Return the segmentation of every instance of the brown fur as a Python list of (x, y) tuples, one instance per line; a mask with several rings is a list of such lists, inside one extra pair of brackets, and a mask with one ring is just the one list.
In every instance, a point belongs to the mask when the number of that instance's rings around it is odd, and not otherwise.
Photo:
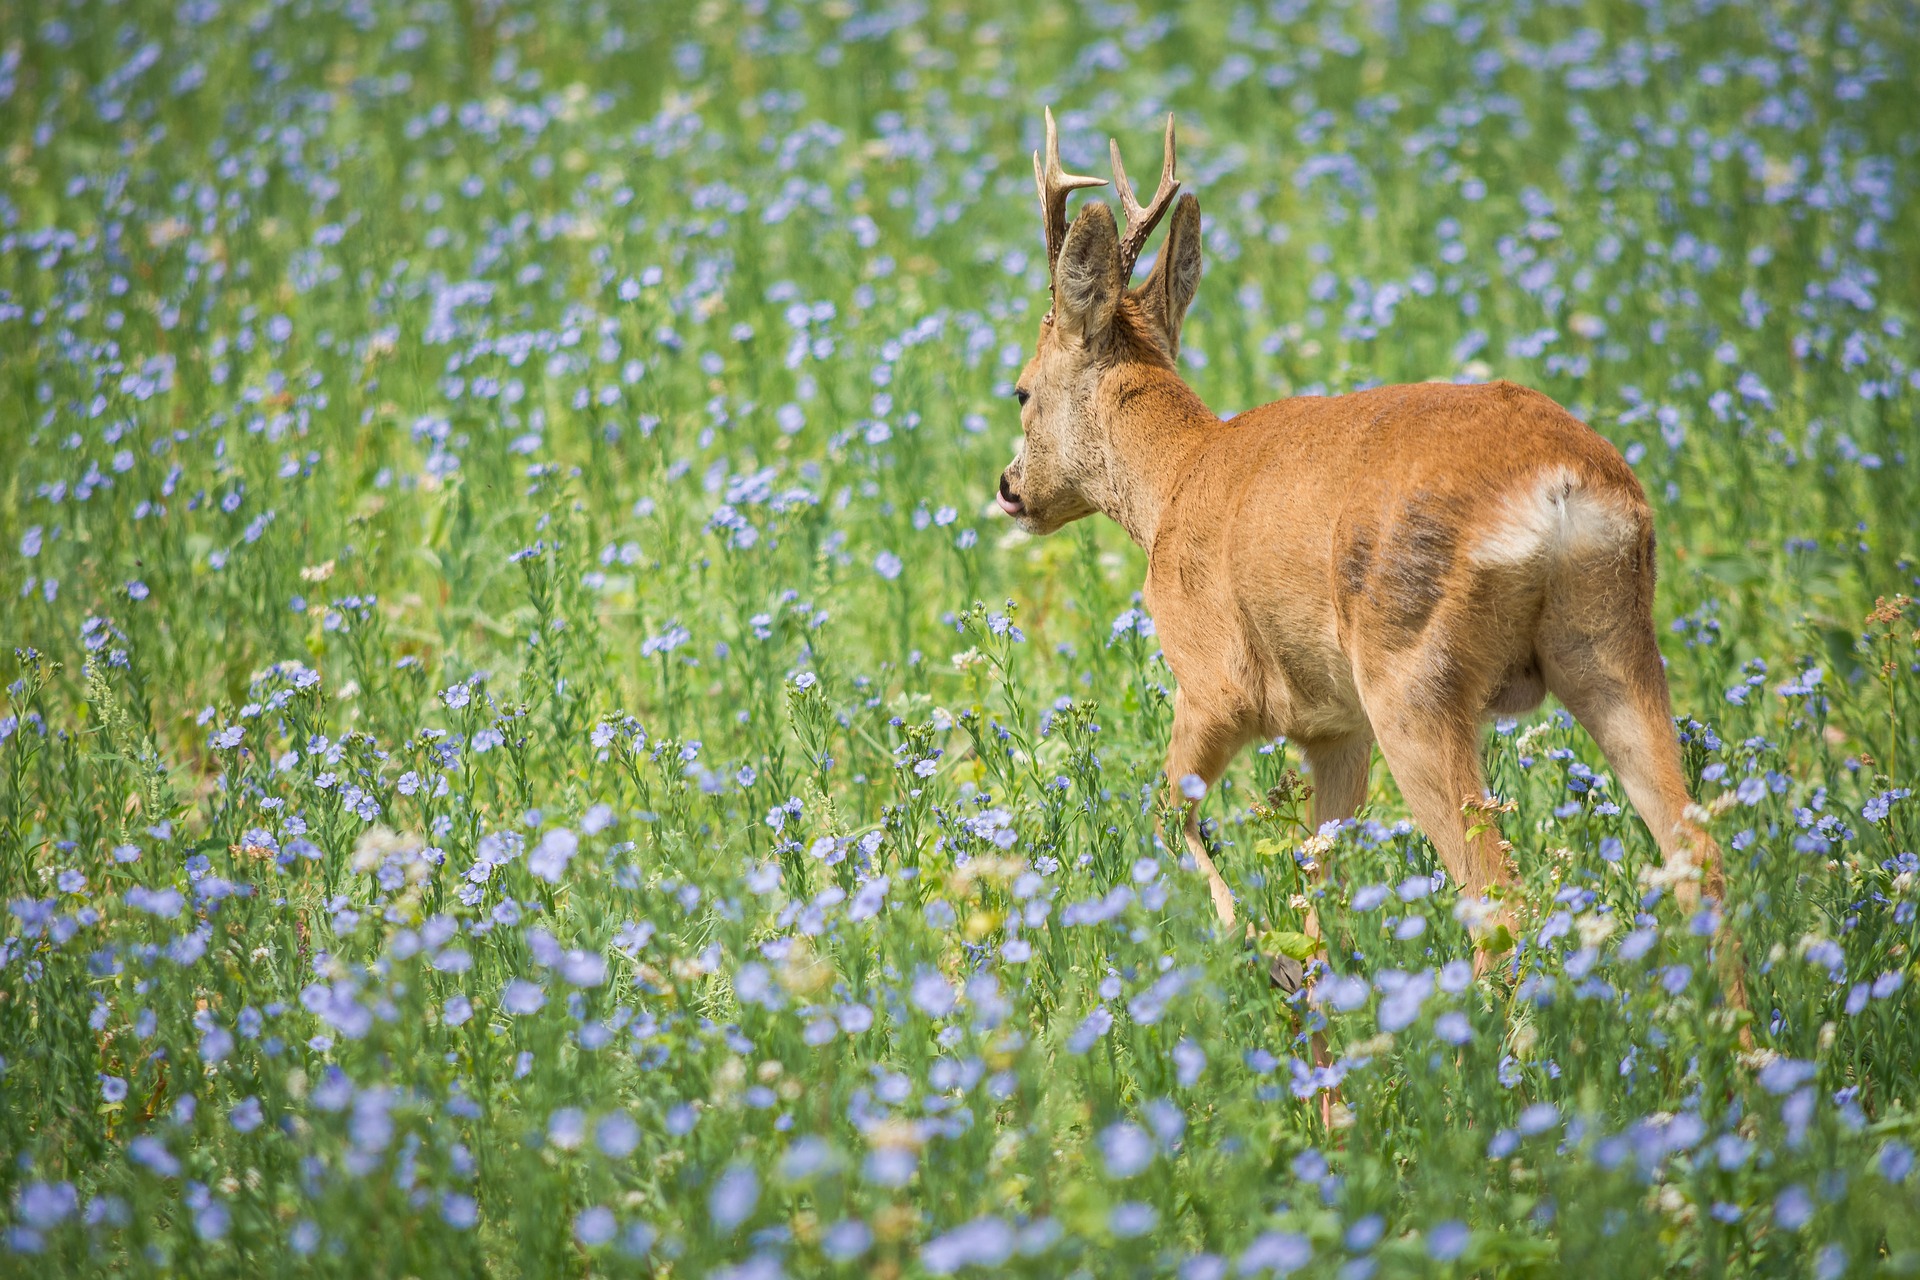
[[(1511, 384), (1389, 386), (1342, 396), (1289, 398), (1220, 421), (1173, 369), (1181, 320), (1200, 277), (1199, 207), (1191, 194), (1176, 204), (1165, 247), (1147, 283), (1127, 290), (1111, 212), (1100, 202), (1083, 206), (1059, 252), (1054, 309), (1021, 376), (1023, 441), (1000, 486), (1007, 507), (1026, 530), (1041, 535), (1098, 510), (1119, 522), (1150, 558), (1144, 595), (1179, 687), (1166, 773), (1174, 784), (1193, 773), (1212, 786), (1247, 743), (1284, 734), (1302, 747), (1316, 780), (1315, 821), (1348, 818), (1365, 797), (1370, 745), (1377, 741), (1414, 816), (1465, 893), (1478, 895), (1512, 880), (1504, 843), (1462, 807), (1484, 795), (1479, 733), (1487, 716), (1529, 711), (1552, 691), (1592, 733), (1670, 862), (1683, 905), (1721, 891), (1717, 850), (1691, 818), (1653, 621), (1652, 515), (1636, 477), (1610, 443), (1545, 396)], [(1233, 899), (1190, 818), (1185, 837), (1224, 923), (1235, 921)]]

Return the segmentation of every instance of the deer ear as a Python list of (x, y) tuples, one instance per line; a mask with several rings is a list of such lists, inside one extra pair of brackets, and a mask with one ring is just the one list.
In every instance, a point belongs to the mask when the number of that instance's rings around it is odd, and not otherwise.
[(1118, 232), (1112, 212), (1104, 202), (1091, 201), (1084, 205), (1068, 232), (1054, 270), (1054, 312), (1063, 333), (1089, 344), (1101, 342), (1108, 334), (1122, 294)]
[(1169, 358), (1177, 358), (1183, 319), (1195, 296), (1202, 273), (1201, 231), (1199, 201), (1193, 194), (1182, 195), (1173, 208), (1164, 245), (1147, 280), (1132, 294), (1161, 340)]

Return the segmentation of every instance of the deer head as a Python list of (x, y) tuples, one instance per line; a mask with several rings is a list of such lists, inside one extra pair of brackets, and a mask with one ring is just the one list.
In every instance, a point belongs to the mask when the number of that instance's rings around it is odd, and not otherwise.
[[(1109, 373), (1130, 363), (1172, 370), (1178, 351), (1180, 328), (1201, 276), (1199, 205), (1190, 193), (1176, 203), (1174, 124), (1168, 115), (1161, 177), (1149, 205), (1141, 207), (1125, 174), (1117, 142), (1110, 142), (1112, 169), (1125, 220), (1124, 231), (1105, 202), (1089, 201), (1069, 227), (1065, 201), (1074, 189), (1107, 185), (1103, 179), (1067, 174), (1060, 164), (1056, 125), (1047, 110), (1045, 158), (1036, 152), (1033, 163), (1043, 216), (1053, 304), (1040, 326), (1035, 353), (1018, 378), (1015, 395), (1020, 404), (1022, 440), (999, 482), (998, 505), (1030, 533), (1047, 534), (1106, 505), (1115, 472), (1100, 388)], [(1129, 286), (1144, 243), (1172, 206), (1173, 214), (1165, 245), (1146, 281), (1136, 289)]]

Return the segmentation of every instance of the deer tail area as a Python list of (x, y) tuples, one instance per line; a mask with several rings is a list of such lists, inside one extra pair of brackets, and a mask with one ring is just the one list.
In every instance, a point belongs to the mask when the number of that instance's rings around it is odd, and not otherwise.
[(1470, 554), (1477, 567), (1493, 570), (1529, 570), (1555, 577), (1554, 571), (1565, 568), (1595, 568), (1624, 554), (1637, 563), (1642, 546), (1650, 543), (1650, 524), (1629, 504), (1563, 464), (1543, 467), (1498, 502), (1494, 517)]

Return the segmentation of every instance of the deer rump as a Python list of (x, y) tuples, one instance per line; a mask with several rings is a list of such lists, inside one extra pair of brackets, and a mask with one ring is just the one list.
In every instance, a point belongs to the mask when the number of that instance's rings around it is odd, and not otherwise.
[(1334, 739), (1371, 729), (1359, 691), (1367, 676), (1391, 672), (1422, 705), (1463, 718), (1521, 714), (1537, 706), (1547, 692), (1539, 640), (1564, 664), (1578, 665), (1579, 635), (1605, 622), (1604, 613), (1650, 609), (1653, 571), (1651, 522), (1637, 482), (1612, 447), (1544, 396), (1499, 382), (1486, 386), (1426, 384), (1277, 402), (1216, 426), (1159, 523), (1147, 595), (1182, 683), (1223, 683), (1243, 689), (1249, 735)]

